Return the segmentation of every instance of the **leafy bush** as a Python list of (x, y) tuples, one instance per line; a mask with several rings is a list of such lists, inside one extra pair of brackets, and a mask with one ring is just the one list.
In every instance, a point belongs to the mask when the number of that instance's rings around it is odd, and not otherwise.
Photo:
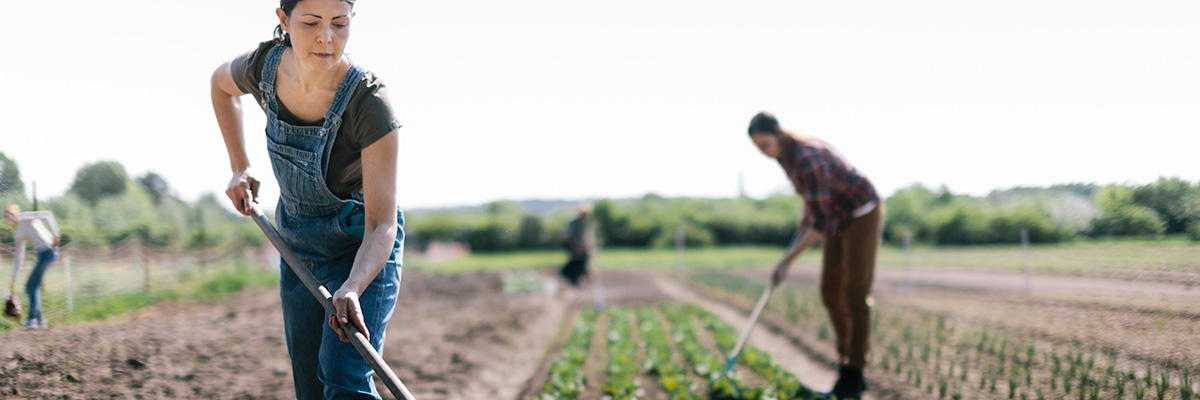
[(69, 191), (94, 204), (103, 197), (117, 195), (123, 193), (127, 187), (127, 176), (124, 168), (120, 163), (111, 161), (105, 161), (88, 164), (79, 169)]
[(1153, 235), (1162, 234), (1165, 230), (1166, 224), (1151, 208), (1134, 203), (1134, 190), (1128, 187), (1113, 185), (1101, 190), (1097, 195), (1096, 201), (1102, 212), (1093, 223), (1093, 234), (1108, 236)]

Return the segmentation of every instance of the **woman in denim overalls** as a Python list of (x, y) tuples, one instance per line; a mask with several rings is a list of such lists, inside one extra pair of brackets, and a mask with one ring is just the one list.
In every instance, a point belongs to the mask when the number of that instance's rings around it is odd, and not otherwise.
[[(267, 53), (259, 85), (260, 104), (267, 116), (266, 132), (269, 156), (280, 187), (280, 197), (275, 215), (280, 234), (305, 263), (291, 268), (308, 268), (333, 294), (337, 315), (328, 316), (319, 303), (287, 265), (281, 265), (280, 289), (288, 350), (292, 361), (294, 383), (297, 399), (380, 398), (372, 380), (373, 372), (334, 321), (354, 323), (381, 354), (385, 331), (399, 291), (404, 220), (395, 203), (398, 138), (395, 130), (361, 149), (362, 187), (344, 199), (333, 194), (325, 182), (332, 148), (347, 115), (342, 114), (366, 71), (343, 57), (353, 11), (352, 0), (283, 0), (277, 12), (280, 22), (276, 43)], [(235, 83), (230, 61), (221, 65), (213, 74), (212, 93), (214, 108), (229, 155), (233, 175), (226, 192), (237, 210), (246, 216), (257, 199), (258, 182), (248, 172), (249, 164), (243, 142), (239, 97), (245, 92)], [(282, 104), (296, 119), (319, 122), (296, 125), (282, 121), (278, 115)]]

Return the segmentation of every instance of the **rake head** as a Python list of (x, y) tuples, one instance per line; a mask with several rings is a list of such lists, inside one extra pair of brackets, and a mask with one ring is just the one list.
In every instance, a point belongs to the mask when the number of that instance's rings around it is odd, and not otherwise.
[(4, 314), (11, 317), (20, 317), (22, 313), (20, 299), (10, 293), (6, 293), (4, 297), (5, 297), (5, 309)]

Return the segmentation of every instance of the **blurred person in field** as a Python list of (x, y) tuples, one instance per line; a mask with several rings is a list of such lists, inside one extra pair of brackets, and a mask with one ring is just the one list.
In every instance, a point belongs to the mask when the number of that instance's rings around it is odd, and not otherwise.
[[(381, 355), (388, 323), (393, 313), (400, 288), (403, 247), (403, 215), (397, 206), (398, 123), (382, 79), (349, 59), (344, 53), (355, 17), (353, 0), (281, 0), (275, 14), (279, 22), (273, 39), (258, 43), (254, 48), (220, 65), (211, 76), (212, 103), (233, 173), (225, 191), (237, 211), (248, 216), (257, 200), (259, 181), (252, 176), (243, 137), (241, 95), (250, 94), (266, 115), (265, 141), (280, 192), (275, 217), (280, 236), (308, 265), (289, 265), (281, 259), (280, 293), (284, 319), (284, 331), (291, 363), (296, 396), (301, 399), (356, 398), (380, 399), (372, 368), (357, 351), (340, 324), (354, 324)], [(336, 315), (328, 314), (291, 268), (307, 268), (331, 291)]]
[(21, 212), (19, 206), (14, 204), (4, 207), (4, 221), (15, 230), (16, 254), (14, 263), (13, 278), (15, 280), (25, 258), (25, 248), (27, 242), (37, 253), (37, 262), (27, 281), (25, 288), (30, 300), (29, 312), (26, 321), (20, 326), (24, 329), (47, 329), (47, 324), (42, 313), (40, 292), (45, 272), (52, 263), (58, 259), (58, 247), (60, 243), (60, 234), (53, 214), (48, 211), (37, 211)]
[(563, 243), (569, 254), (569, 258), (566, 264), (560, 269), (560, 275), (574, 287), (578, 287), (581, 280), (588, 275), (588, 264), (590, 252), (588, 228), (592, 208), (590, 204), (584, 204), (580, 208), (575, 218), (568, 223), (565, 230)]
[(771, 113), (761, 112), (753, 117), (748, 130), (751, 139), (761, 152), (779, 162), (804, 204), (802, 217), (798, 219), (798, 232), (782, 259), (774, 269), (771, 279), (773, 286), (783, 282), (791, 265), (800, 254), (823, 239), (823, 256), (820, 289), (823, 302), (829, 314), (837, 339), (836, 346), (840, 357), (839, 376), (829, 395), (843, 399), (860, 397), (866, 386), (863, 374), (869, 348), (870, 314), (870, 294), (883, 224), (883, 204), (870, 181), (827, 143), (817, 138), (781, 128), (777, 119)]

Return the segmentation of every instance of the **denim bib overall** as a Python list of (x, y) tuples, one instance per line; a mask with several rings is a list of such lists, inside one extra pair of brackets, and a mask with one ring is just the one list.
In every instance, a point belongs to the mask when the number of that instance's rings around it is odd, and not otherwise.
[[(352, 65), (343, 78), (320, 126), (295, 126), (280, 120), (275, 83), (276, 71), (286, 46), (280, 44), (272, 48), (263, 67), (261, 105), (266, 115), (267, 148), (280, 189), (280, 196), (275, 216), (280, 235), (307, 265), (292, 267), (309, 268), (331, 293), (336, 291), (349, 276), (356, 254), (362, 243), (364, 215), (361, 191), (355, 192), (349, 200), (339, 199), (329, 191), (325, 179), (330, 152), (342, 121), (341, 116), (352, 94), (365, 73), (361, 67)], [(298, 399), (363, 398), (380, 398), (372, 379), (374, 372), (350, 343), (341, 342), (337, 333), (328, 326), (328, 314), (282, 259), (280, 287), (287, 344), (292, 363), (295, 391)], [(403, 234), (403, 214), (397, 209), (398, 230), (391, 257), (359, 299), (371, 343), (381, 354), (387, 324), (395, 305), (400, 283)]]

